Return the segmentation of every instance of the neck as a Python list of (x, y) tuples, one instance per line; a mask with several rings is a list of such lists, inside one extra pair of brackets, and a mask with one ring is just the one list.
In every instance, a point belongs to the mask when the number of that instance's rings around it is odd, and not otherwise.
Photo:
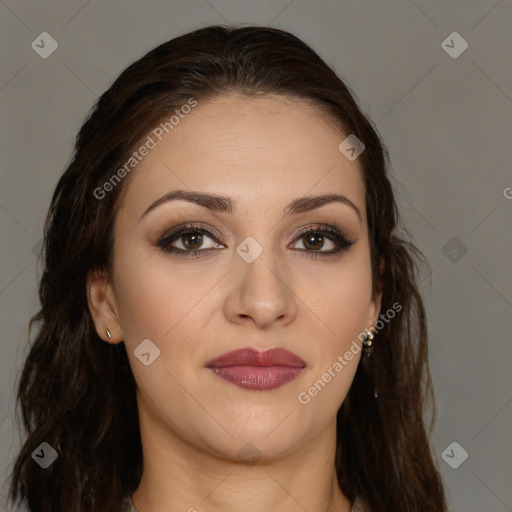
[(149, 417), (143, 414), (139, 417), (144, 456), (142, 477), (139, 486), (132, 496), (137, 512), (166, 512), (170, 510), (181, 510), (191, 512), (240, 512), (295, 511), (314, 510), (320, 512), (350, 512), (351, 505), (338, 486), (334, 462), (336, 434), (336, 423), (330, 424), (309, 443), (290, 450), (286, 455), (277, 457), (264, 457), (252, 464), (228, 456), (199, 449)]

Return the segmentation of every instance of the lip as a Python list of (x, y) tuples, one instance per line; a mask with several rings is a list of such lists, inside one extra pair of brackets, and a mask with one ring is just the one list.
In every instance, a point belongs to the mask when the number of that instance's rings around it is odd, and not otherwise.
[(206, 366), (222, 379), (244, 389), (262, 391), (275, 389), (295, 379), (304, 369), (306, 364), (300, 357), (287, 350), (280, 348), (275, 348), (263, 351), (250, 348), (245, 348), (226, 353), (207, 363)]

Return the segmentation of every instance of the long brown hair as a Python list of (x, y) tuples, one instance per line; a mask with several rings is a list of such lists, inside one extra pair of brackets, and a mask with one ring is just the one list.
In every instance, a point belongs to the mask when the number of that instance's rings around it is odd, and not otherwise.
[[(21, 373), (17, 398), (27, 436), (12, 470), (9, 496), (11, 504), (23, 500), (32, 512), (120, 512), (122, 500), (136, 490), (142, 474), (142, 454), (134, 381), (123, 344), (111, 345), (102, 342), (96, 334), (87, 303), (85, 281), (89, 269), (112, 269), (113, 225), (121, 193), (129, 177), (105, 191), (104, 186), (151, 130), (192, 98), (199, 102), (228, 93), (248, 95), (275, 94), (308, 101), (316, 106), (346, 134), (354, 134), (367, 147), (359, 157), (364, 176), (374, 292), (383, 291), (381, 313), (400, 303), (402, 309), (375, 337), (372, 356), (361, 361), (349, 392), (338, 412), (336, 467), (340, 488), (351, 501), (357, 497), (373, 512), (444, 512), (446, 507), (442, 481), (428, 445), (436, 412), (428, 363), (426, 315), (419, 288), (419, 262), (429, 265), (420, 251), (398, 231), (399, 216), (388, 172), (389, 155), (374, 127), (358, 107), (349, 89), (329, 66), (306, 44), (287, 31), (251, 26), (241, 28), (209, 26), (161, 44), (127, 68), (98, 100), (78, 134), (73, 158), (56, 186), (44, 228), (43, 269), (39, 290), (41, 309), (29, 322), (29, 337), (36, 323), (38, 328)], [(30, 455), (44, 441), (58, 452), (58, 460), (43, 471)], [(424, 414), (431, 411), (429, 427)], [(379, 263), (383, 257), (385, 264), (382, 274)]]

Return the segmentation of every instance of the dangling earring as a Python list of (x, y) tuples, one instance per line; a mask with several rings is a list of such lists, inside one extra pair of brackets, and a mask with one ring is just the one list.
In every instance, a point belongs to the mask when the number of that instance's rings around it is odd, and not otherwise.
[(373, 349), (372, 343), (374, 338), (374, 334), (372, 331), (368, 331), (368, 333), (366, 336), (363, 340), (363, 346), (366, 357), (371, 357)]
[(106, 328), (106, 333), (109, 340), (113, 339), (112, 338), (110, 331), (107, 329)]
[[(366, 336), (363, 340), (363, 345), (364, 353), (367, 358), (371, 358), (373, 350), (373, 340), (375, 336), (373, 332), (368, 330), (368, 334)], [(378, 393), (377, 388), (375, 385), (374, 392), (374, 398), (378, 398)], [(376, 373), (374, 377), (376, 381)]]

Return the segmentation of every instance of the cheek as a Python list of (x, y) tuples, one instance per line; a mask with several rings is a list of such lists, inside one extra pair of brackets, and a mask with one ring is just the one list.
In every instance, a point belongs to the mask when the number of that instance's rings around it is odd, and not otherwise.
[[(114, 267), (114, 276), (117, 311), (123, 332), (123, 338), (138, 386), (148, 399), (155, 398), (160, 394), (163, 382), (170, 389), (174, 389), (173, 400), (178, 396), (180, 387), (177, 382), (183, 382), (195, 377), (204, 365), (204, 338), (212, 334), (205, 325), (216, 305), (212, 303), (214, 295), (210, 291), (218, 280), (215, 276), (208, 275), (200, 265), (187, 264), (187, 272), (169, 257), (155, 252), (141, 249), (133, 244), (125, 250), (121, 245)], [(149, 345), (159, 356), (148, 366), (144, 366), (137, 358), (142, 342), (148, 339), (158, 348)], [(172, 376), (179, 380), (174, 382)]]
[(349, 255), (345, 261), (337, 267), (335, 271), (329, 269), (324, 276), (317, 276), (317, 283), (323, 283), (316, 295), (320, 301), (315, 308), (327, 329), (329, 345), (341, 348), (355, 336), (368, 326), (368, 315), (370, 310), (372, 295), (372, 283), (370, 261), (364, 249)]
[[(155, 253), (140, 249), (134, 245), (124, 247), (120, 244), (114, 267), (114, 277), (117, 312), (123, 331), (123, 337), (139, 392), (144, 398), (144, 402), (151, 403), (151, 409), (156, 410), (178, 429), (179, 421), (167, 410), (183, 411), (188, 408), (191, 415), (198, 414), (194, 409), (194, 404), (179, 383), (189, 382), (191, 376), (195, 377), (204, 357), (200, 354), (201, 338), (200, 321), (205, 318), (208, 301), (200, 301), (215, 282), (204, 278), (204, 272), (197, 270), (196, 277), (191, 278), (190, 273), (186, 275), (172, 262)], [(157, 347), (158, 356), (147, 366), (137, 357), (142, 341), (148, 339)], [(153, 346), (145, 341), (153, 360)], [(187, 383), (187, 390), (192, 387)]]
[(324, 277), (317, 282), (329, 282), (328, 286), (322, 286), (321, 302), (311, 308), (322, 321), (319, 325), (323, 326), (320, 334), (315, 337), (318, 347), (315, 351), (314, 362), (308, 382), (309, 387), (303, 390), (306, 394), (303, 403), (309, 399), (313, 402), (312, 407), (317, 410), (325, 410), (326, 414), (332, 414), (341, 404), (349, 389), (357, 368), (361, 354), (361, 341), (368, 323), (372, 293), (372, 284), (369, 258), (363, 250), (346, 260), (346, 265), (341, 265), (335, 276), (330, 272), (327, 281)]
[(114, 281), (116, 285), (116, 303), (119, 317), (123, 328), (127, 335), (127, 343), (133, 343), (139, 338), (149, 338), (162, 339), (174, 329), (175, 324), (188, 313), (193, 313), (193, 307), (204, 293), (203, 286), (204, 281), (198, 272), (198, 277), (194, 279), (185, 279), (178, 267), (174, 266), (171, 260), (167, 261), (151, 249), (138, 247), (134, 242), (124, 247), (120, 244), (114, 267)]

